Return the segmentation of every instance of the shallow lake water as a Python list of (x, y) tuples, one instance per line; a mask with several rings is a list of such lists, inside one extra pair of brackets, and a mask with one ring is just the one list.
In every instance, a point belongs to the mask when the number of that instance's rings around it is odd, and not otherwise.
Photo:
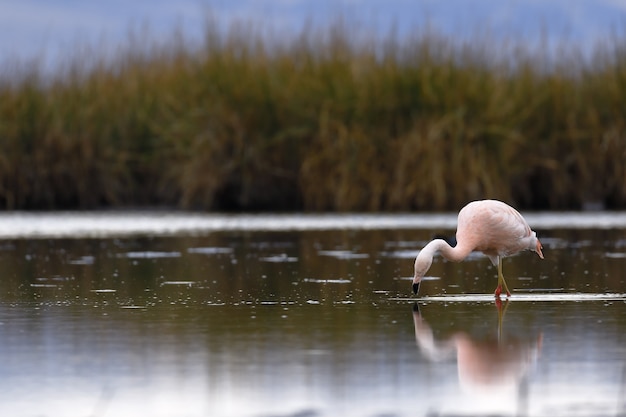
[[(473, 254), (462, 264), (436, 259), (416, 298), (411, 291), (412, 264), (419, 249), (436, 234), (454, 235), (454, 215), (417, 217), (387, 216), (378, 224), (369, 217), (325, 216), (317, 218), (271, 217), (223, 217), (226, 226), (199, 226), (195, 217), (178, 229), (174, 218), (158, 214), (141, 223), (142, 215), (133, 213), (131, 225), (120, 226), (121, 214), (86, 219), (67, 215), (29, 218), (20, 236), (18, 214), (1, 217), (15, 228), (0, 241), (0, 359), (0, 416), (225, 416), (242, 417), (527, 415), (532, 416), (614, 416), (626, 414), (626, 225), (610, 216), (614, 223), (583, 215), (570, 228), (538, 216), (528, 219), (544, 244), (544, 261), (530, 251), (505, 260), (503, 269), (513, 296), (498, 307), (492, 294), (496, 284), (496, 271), (485, 256)], [(85, 231), (101, 228), (94, 236)]]

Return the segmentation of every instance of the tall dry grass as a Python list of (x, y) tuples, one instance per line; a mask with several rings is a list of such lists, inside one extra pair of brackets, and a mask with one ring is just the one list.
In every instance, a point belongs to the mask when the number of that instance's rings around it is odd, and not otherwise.
[(511, 42), (492, 42), (486, 37), (463, 43), (425, 31), (403, 39), (393, 36), (356, 36), (350, 24), (342, 21), (323, 29), (309, 27), (289, 40), (268, 36), (262, 27), (235, 24), (226, 30), (208, 20), (203, 44), (193, 44), (174, 33), (169, 43), (157, 45), (144, 38), (134, 38), (111, 59), (86, 50), (68, 57), (66, 66), (50, 77), (35, 64), (17, 64), (0, 71), (0, 206), (9, 209), (45, 209), (145, 206), (163, 206), (213, 210), (309, 210), (326, 211), (427, 210), (456, 209), (471, 199), (500, 198), (523, 208), (576, 209), (588, 202), (600, 202), (610, 208), (626, 208), (626, 42), (618, 37), (597, 46), (588, 56), (574, 46), (557, 54)]

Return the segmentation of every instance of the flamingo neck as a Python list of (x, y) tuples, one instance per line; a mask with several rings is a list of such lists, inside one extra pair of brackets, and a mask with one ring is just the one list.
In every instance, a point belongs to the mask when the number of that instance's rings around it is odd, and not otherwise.
[(465, 259), (471, 251), (471, 248), (467, 249), (460, 241), (453, 249), (444, 239), (434, 239), (426, 245), (418, 255), (418, 257), (427, 257), (432, 260), (433, 257), (437, 254), (441, 254), (445, 259), (456, 262), (459, 262)]
[(434, 239), (425, 246), (419, 253), (415, 261), (415, 268), (414, 283), (418, 283), (431, 266), (433, 258), (438, 253), (448, 260), (458, 262), (466, 258), (472, 249), (468, 247), (460, 242), (453, 249), (447, 242), (442, 239)]

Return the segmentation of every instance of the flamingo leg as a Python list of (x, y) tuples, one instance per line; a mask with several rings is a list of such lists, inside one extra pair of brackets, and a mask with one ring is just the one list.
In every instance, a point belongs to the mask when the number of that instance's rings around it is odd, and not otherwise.
[(510, 297), (511, 294), (509, 290), (503, 275), (502, 270), (502, 257), (498, 257), (498, 283), (497, 287), (495, 291), (495, 295), (498, 299), (502, 291), (502, 287), (504, 286), (504, 290), (505, 290), (507, 298)]

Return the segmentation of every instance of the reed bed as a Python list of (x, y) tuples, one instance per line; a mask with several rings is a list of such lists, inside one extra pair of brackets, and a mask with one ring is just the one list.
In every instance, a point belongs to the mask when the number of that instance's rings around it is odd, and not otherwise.
[(471, 199), (499, 198), (524, 209), (580, 209), (590, 202), (616, 209), (626, 208), (626, 42), (617, 36), (587, 53), (571, 46), (558, 51), (481, 37), (465, 43), (426, 31), (402, 38), (392, 34), (378, 38), (365, 35), (343, 20), (323, 29), (310, 27), (284, 40), (257, 26), (236, 24), (224, 29), (208, 20), (203, 43), (191, 42), (174, 33), (170, 42), (156, 44), (147, 38), (133, 39), (114, 56), (105, 58), (85, 47), (67, 58), (66, 65), (50, 76), (35, 63), (13, 63), (0, 69), (0, 207), (7, 209), (56, 209), (159, 206), (206, 210), (408, 211), (413, 210), (455, 210)]

